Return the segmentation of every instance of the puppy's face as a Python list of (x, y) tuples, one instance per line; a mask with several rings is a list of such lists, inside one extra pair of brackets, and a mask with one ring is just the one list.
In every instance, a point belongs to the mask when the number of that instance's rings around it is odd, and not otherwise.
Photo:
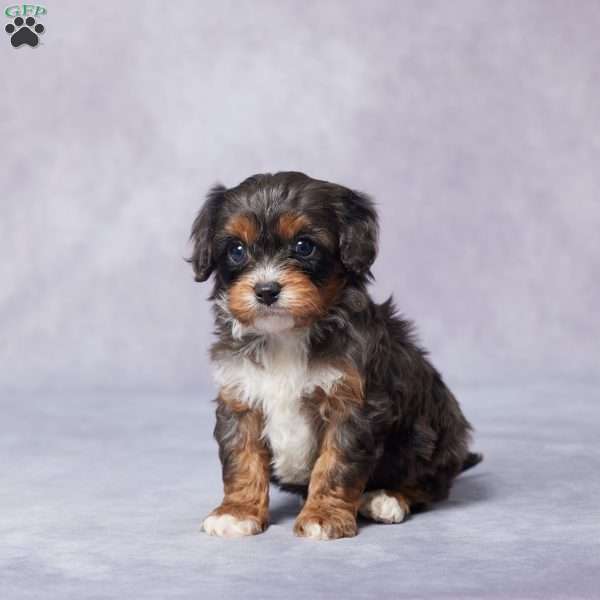
[(365, 277), (376, 255), (377, 229), (375, 213), (369, 199), (343, 187), (312, 179), (300, 173), (279, 173), (252, 177), (235, 188), (228, 190), (219, 186), (211, 191), (191, 230), (195, 250), (191, 259), (198, 280), (203, 281), (215, 272), (215, 286), (213, 297), (219, 305), (235, 322), (258, 331), (276, 332), (297, 327), (305, 327), (327, 314), (347, 283)]
[(237, 210), (225, 221), (223, 230), (217, 234), (217, 252), (216, 267), (227, 288), (228, 310), (242, 324), (260, 330), (273, 331), (307, 325), (325, 314), (342, 287), (344, 276), (335, 252), (335, 231), (316, 223), (306, 214), (283, 207), (272, 212)]

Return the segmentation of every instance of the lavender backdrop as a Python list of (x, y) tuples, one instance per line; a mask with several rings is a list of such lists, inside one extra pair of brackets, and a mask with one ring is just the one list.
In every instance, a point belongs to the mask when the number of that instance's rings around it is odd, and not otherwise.
[(554, 378), (596, 379), (600, 363), (598, 306), (600, 302), (600, 4), (596, 2), (345, 2), (241, 2), (49, 3), (41, 46), (14, 49), (2, 39), (0, 215), (0, 387), (7, 389), (98, 389), (191, 390), (208, 384), (206, 353), (211, 327), (206, 288), (194, 283), (184, 257), (189, 226), (207, 188), (218, 179), (231, 186), (254, 172), (294, 169), (370, 192), (378, 201), (382, 223), (381, 252), (376, 267), (375, 297), (382, 300), (393, 291), (401, 309), (414, 319), (438, 366), (455, 382), (501, 383)]
[[(600, 587), (599, 426), (600, 416), (600, 3), (596, 0), (385, 1), (77, 2), (48, 1), (41, 46), (14, 49), (0, 29), (0, 444), (0, 578), (3, 600), (71, 598), (241, 599), (322, 598), (597, 598)], [(383, 232), (373, 294), (381, 301), (393, 292), (402, 311), (414, 318), (438, 368), (446, 375), (476, 429), (475, 448), (485, 453), (485, 462), (458, 479), (449, 500), (399, 526), (361, 524), (358, 537), (319, 545), (292, 537), (292, 525), (299, 508), (296, 498), (272, 491), (271, 525), (265, 534), (231, 543), (198, 533), (199, 522), (220, 500), (221, 484), (213, 427), (212, 387), (207, 360), (211, 326), (207, 286), (196, 285), (184, 258), (189, 227), (207, 188), (217, 180), (232, 185), (254, 172), (294, 169), (370, 192), (379, 204)]]

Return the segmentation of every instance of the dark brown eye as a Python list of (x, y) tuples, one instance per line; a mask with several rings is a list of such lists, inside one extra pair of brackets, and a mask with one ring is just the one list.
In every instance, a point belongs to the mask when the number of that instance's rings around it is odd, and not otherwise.
[(233, 264), (238, 265), (242, 264), (246, 259), (247, 254), (245, 246), (239, 241), (234, 241), (229, 245), (228, 250), (228, 257)]
[(294, 248), (294, 253), (302, 258), (306, 258), (311, 256), (314, 252), (315, 248), (315, 244), (310, 240), (306, 238), (301, 238), (296, 241)]

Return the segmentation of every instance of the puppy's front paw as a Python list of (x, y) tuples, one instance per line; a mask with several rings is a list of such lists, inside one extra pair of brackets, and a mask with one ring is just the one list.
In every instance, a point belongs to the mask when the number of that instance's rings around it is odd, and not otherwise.
[(356, 520), (353, 514), (345, 510), (331, 509), (319, 510), (309, 509), (303, 510), (296, 520), (294, 527), (294, 533), (298, 536), (321, 540), (328, 540), (355, 536), (357, 532)]
[(216, 535), (220, 537), (232, 538), (241, 537), (248, 535), (254, 535), (263, 531), (267, 527), (268, 515), (264, 510), (257, 510), (256, 506), (252, 506), (229, 502), (223, 502), (223, 504), (211, 512), (202, 524), (202, 529), (209, 535)]
[(202, 522), (202, 528), (208, 535), (230, 538), (234, 538), (252, 535), (262, 532), (262, 530), (257, 521), (250, 519), (240, 519), (228, 514), (223, 514), (219, 515), (211, 514)]

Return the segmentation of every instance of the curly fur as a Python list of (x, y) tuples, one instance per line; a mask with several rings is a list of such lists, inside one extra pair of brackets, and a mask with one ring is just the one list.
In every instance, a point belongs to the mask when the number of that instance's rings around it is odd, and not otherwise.
[[(217, 339), (210, 352), (220, 388), (215, 435), (220, 447), (224, 482), (237, 493), (235, 501), (227, 491), (222, 505), (213, 512), (209, 530), (257, 533), (266, 527), (266, 514), (256, 515), (256, 506), (266, 506), (267, 488), (254, 485), (246, 495), (232, 482), (252, 482), (251, 464), (261, 482), (265, 467), (273, 481), (285, 489), (301, 493), (308, 498), (294, 529), (297, 534), (326, 540), (355, 534), (357, 510), (377, 519), (377, 505), (387, 507), (382, 522), (400, 522), (408, 510), (447, 498), (455, 476), (480, 461), (482, 456), (469, 452), (470, 427), (455, 398), (416, 340), (412, 324), (397, 314), (391, 299), (378, 306), (370, 297), (366, 288), (372, 277), (370, 268), (377, 254), (378, 226), (374, 203), (367, 195), (295, 172), (252, 176), (234, 188), (213, 187), (192, 228), (193, 253), (190, 259), (198, 282), (214, 275), (213, 298)], [(281, 293), (273, 306), (263, 306), (253, 294), (256, 283), (274, 280), (281, 285)], [(311, 256), (299, 256), (294, 249), (299, 239), (309, 240), (314, 248)], [(233, 243), (244, 245), (244, 263), (235, 263), (229, 254)], [(245, 426), (251, 413), (255, 427)], [(226, 525), (215, 525), (215, 515)]]

